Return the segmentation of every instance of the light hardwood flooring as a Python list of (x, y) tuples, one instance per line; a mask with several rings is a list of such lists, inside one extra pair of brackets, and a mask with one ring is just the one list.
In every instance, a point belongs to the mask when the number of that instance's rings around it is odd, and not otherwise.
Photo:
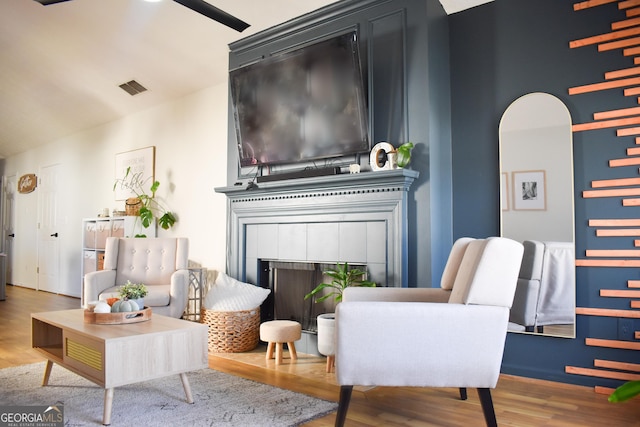
[[(621, 404), (608, 403), (605, 396), (593, 392), (591, 388), (503, 375), (492, 393), (499, 425), (524, 427), (551, 426), (565, 427), (582, 426), (640, 426), (640, 398)], [(484, 422), (477, 394), (470, 389), (468, 401), (460, 401), (457, 389), (392, 388), (388, 387), (362, 388), (355, 387), (346, 425), (350, 427), (379, 426), (483, 426)], [(260, 346), (252, 352), (237, 354), (209, 354), (209, 364), (211, 368), (261, 382), (328, 400), (337, 401), (338, 389), (334, 375), (325, 373), (325, 359), (299, 353), (297, 362), (293, 363), (286, 357), (282, 365), (276, 367), (274, 361), (266, 362), (264, 356), (265, 347)], [(7, 286), (7, 301), (0, 301), (0, 368), (36, 362), (43, 360), (30, 346), (30, 313), (35, 312), (79, 308), (79, 299), (12, 286)], [(304, 425), (308, 427), (332, 426), (336, 417), (333, 413)]]

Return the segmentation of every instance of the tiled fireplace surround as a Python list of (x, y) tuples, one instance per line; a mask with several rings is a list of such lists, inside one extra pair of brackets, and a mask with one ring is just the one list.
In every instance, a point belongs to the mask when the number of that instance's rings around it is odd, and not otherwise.
[[(279, 261), (334, 264), (344, 262), (366, 266), (369, 279), (381, 286), (407, 287), (407, 210), (411, 184), (419, 174), (413, 170), (399, 169), (395, 170), (347, 174), (260, 183), (257, 189), (246, 190), (244, 186), (216, 188), (216, 192), (226, 194), (228, 218), (227, 229), (227, 269), (229, 275), (256, 285), (267, 286), (261, 282), (261, 261)], [(315, 334), (305, 333), (297, 346), (299, 351), (312, 354), (316, 353)]]

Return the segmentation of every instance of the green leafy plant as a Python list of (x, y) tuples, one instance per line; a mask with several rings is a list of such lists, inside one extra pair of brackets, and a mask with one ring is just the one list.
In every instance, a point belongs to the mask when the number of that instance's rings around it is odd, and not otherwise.
[(133, 284), (128, 280), (125, 284), (120, 287), (118, 291), (121, 298), (125, 300), (134, 300), (145, 297), (148, 293), (147, 287), (143, 284)]
[(608, 398), (609, 402), (622, 402), (627, 400), (640, 394), (640, 380), (636, 380), (632, 381), (629, 381), (623, 384), (616, 389)]
[(362, 279), (366, 272), (356, 268), (350, 269), (347, 262), (343, 264), (337, 263), (336, 269), (324, 271), (325, 274), (332, 278), (331, 283), (322, 283), (317, 286), (309, 293), (303, 299), (314, 297), (326, 288), (330, 289), (330, 292), (321, 296), (316, 298), (316, 302), (322, 302), (329, 298), (334, 297), (335, 302), (342, 302), (342, 294), (345, 289), (352, 286), (371, 287), (375, 287), (376, 283)]
[(406, 167), (410, 163), (411, 157), (411, 152), (415, 145), (411, 142), (406, 142), (396, 149), (397, 153), (397, 163), (398, 167), (402, 168)]
[[(152, 183), (149, 189), (150, 196), (144, 189), (144, 187), (150, 178), (144, 179), (142, 172), (134, 173), (129, 166), (123, 178), (116, 179), (113, 188), (114, 192), (119, 185), (120, 188), (129, 190), (141, 201), (142, 205), (139, 212), (139, 215), (142, 225), (146, 228), (152, 224), (155, 217), (158, 217), (158, 223), (162, 228), (166, 230), (173, 226), (177, 221), (176, 216), (162, 205), (155, 197), (156, 192), (161, 183), (157, 180)], [(144, 235), (136, 235), (136, 237), (147, 237)]]

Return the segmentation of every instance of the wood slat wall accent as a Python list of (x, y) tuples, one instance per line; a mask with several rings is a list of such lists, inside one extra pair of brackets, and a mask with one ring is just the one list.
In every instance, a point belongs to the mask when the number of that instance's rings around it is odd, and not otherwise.
[(606, 360), (596, 359), (594, 362), (594, 366), (597, 367), (610, 368), (623, 370), (636, 372), (640, 372), (640, 364), (634, 363), (626, 363)]
[(640, 257), (640, 250), (634, 249), (630, 249), (628, 250), (586, 250), (586, 256), (589, 257)]
[(633, 77), (635, 78), (630, 78), (613, 81), (609, 81), (605, 82), (590, 84), (569, 88), (569, 95), (573, 95), (597, 91), (636, 85), (640, 84), (640, 77)]
[(638, 25), (640, 25), (640, 18), (633, 18), (631, 19), (627, 19), (620, 21), (615, 22), (611, 24), (612, 31), (613, 30), (618, 30)]
[(634, 35), (640, 34), (640, 28), (631, 28), (623, 30), (616, 31), (599, 35), (576, 40), (570, 42), (570, 48), (574, 48), (606, 42), (623, 38)]
[(582, 194), (584, 198), (592, 198), (611, 197), (640, 195), (640, 188), (626, 188), (624, 189), (596, 190), (584, 190)]
[(585, 9), (598, 6), (609, 3), (613, 3), (619, 0), (586, 0), (588, 1), (584, 1), (577, 3), (573, 4), (574, 11), (582, 10)]
[(640, 318), (640, 311), (634, 310), (608, 309), (596, 308), (580, 307), (576, 307), (576, 313), (582, 315), (601, 316), (605, 317), (626, 318)]
[[(627, 19), (610, 23), (612, 32), (580, 39), (570, 43), (570, 49), (596, 43), (600, 52), (623, 48), (620, 53), (625, 57), (640, 56), (639, 38), (635, 37), (640, 29), (640, 7), (640, 0), (619, 0), (618, 9), (624, 9)], [(634, 268), (632, 277), (626, 281), (626, 289), (607, 289), (600, 287), (599, 294), (600, 298), (628, 298), (630, 309), (609, 309), (597, 307), (576, 307), (577, 316), (593, 316), (615, 318), (640, 319), (640, 281)], [(634, 144), (640, 145), (640, 127), (634, 125), (640, 107), (631, 107), (593, 113), (593, 122), (574, 125), (572, 131), (577, 132), (616, 127), (616, 138), (634, 137)], [(591, 181), (591, 189), (582, 190), (583, 199), (606, 197), (619, 197), (623, 207), (640, 206), (640, 198), (628, 197), (640, 195), (640, 177), (635, 176)], [(640, 267), (640, 249), (630, 249), (622, 242), (621, 247), (612, 249), (585, 249), (585, 259), (576, 258), (576, 267), (597, 268), (605, 267), (612, 268)], [(604, 81), (568, 88), (570, 96), (596, 91), (622, 89), (623, 96), (639, 96), (640, 90), (636, 75), (640, 66), (604, 72)], [(585, 367), (565, 366), (565, 373), (617, 380), (640, 380), (640, 364), (621, 361), (594, 359), (594, 367)], [(629, 237), (634, 247), (640, 248), (640, 219), (635, 212), (629, 212), (629, 218), (589, 219), (589, 227), (595, 227), (596, 238), (617, 237)], [(618, 330), (610, 332), (615, 337), (587, 337), (584, 342), (588, 346), (640, 351), (640, 331), (635, 331), (633, 341), (618, 340)], [(610, 168), (639, 165), (640, 157), (628, 157), (620, 159), (608, 159)], [(614, 3), (607, 0), (595, 0), (574, 3), (574, 11)], [(639, 147), (626, 147), (627, 156), (640, 156)], [(611, 394), (611, 388), (596, 385), (595, 390), (599, 393)], [(633, 58), (633, 65), (640, 65), (640, 59)], [(615, 287), (616, 283), (607, 283), (611, 287)], [(640, 96), (636, 101), (640, 104)]]
[(640, 298), (640, 291), (630, 290), (626, 290), (600, 289), (600, 295), (604, 297), (613, 297), (634, 298)]
[(640, 260), (626, 260), (594, 259), (576, 259), (576, 266), (583, 267), (629, 267), (636, 268), (640, 267)]
[(591, 183), (592, 188), (599, 188), (610, 187), (623, 186), (640, 185), (640, 178), (619, 178), (621, 179), (616, 179), (596, 180)]
[(623, 380), (627, 381), (640, 379), (640, 375), (635, 374), (618, 372), (601, 370), (588, 368), (584, 368), (569, 366), (565, 366), (565, 372), (569, 373), (606, 378)]
[(629, 226), (633, 227), (636, 226), (640, 226), (640, 219), (590, 219), (587, 224), (591, 227), (595, 227), (610, 226), (614, 227), (621, 226)]
[(631, 157), (633, 158), (613, 159), (609, 161), (609, 166), (612, 167), (631, 166), (640, 164), (640, 157)]
[(624, 126), (636, 124), (640, 124), (640, 117), (629, 117), (631, 118), (615, 119), (596, 122), (590, 122), (572, 125), (573, 132), (576, 132), (588, 130), (608, 128)]
[(640, 127), (633, 127), (635, 128), (620, 129), (616, 131), (616, 135), (620, 137), (621, 136), (627, 136), (640, 135)]
[(640, 6), (640, 0), (626, 0), (624, 1), (620, 1), (620, 3), (618, 5), (619, 9), (624, 9), (633, 7)]
[[(633, 107), (631, 108), (627, 108), (602, 112), (598, 112), (593, 114), (594, 120), (600, 120), (626, 116), (636, 115), (640, 114), (640, 107)], [(637, 68), (640, 69), (640, 67)]]

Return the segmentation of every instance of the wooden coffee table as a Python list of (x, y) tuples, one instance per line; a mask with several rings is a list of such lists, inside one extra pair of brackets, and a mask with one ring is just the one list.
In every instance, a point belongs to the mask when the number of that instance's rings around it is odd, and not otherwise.
[(58, 364), (104, 388), (103, 425), (110, 425), (111, 411), (115, 387), (131, 384), (171, 375), (180, 375), (188, 403), (193, 403), (190, 386), (185, 372), (206, 368), (208, 364), (207, 325), (153, 314), (151, 319), (145, 322), (116, 325), (104, 325), (84, 323), (84, 309), (32, 313), (32, 347), (41, 353), (47, 360), (42, 386), (47, 386), (53, 363)]

